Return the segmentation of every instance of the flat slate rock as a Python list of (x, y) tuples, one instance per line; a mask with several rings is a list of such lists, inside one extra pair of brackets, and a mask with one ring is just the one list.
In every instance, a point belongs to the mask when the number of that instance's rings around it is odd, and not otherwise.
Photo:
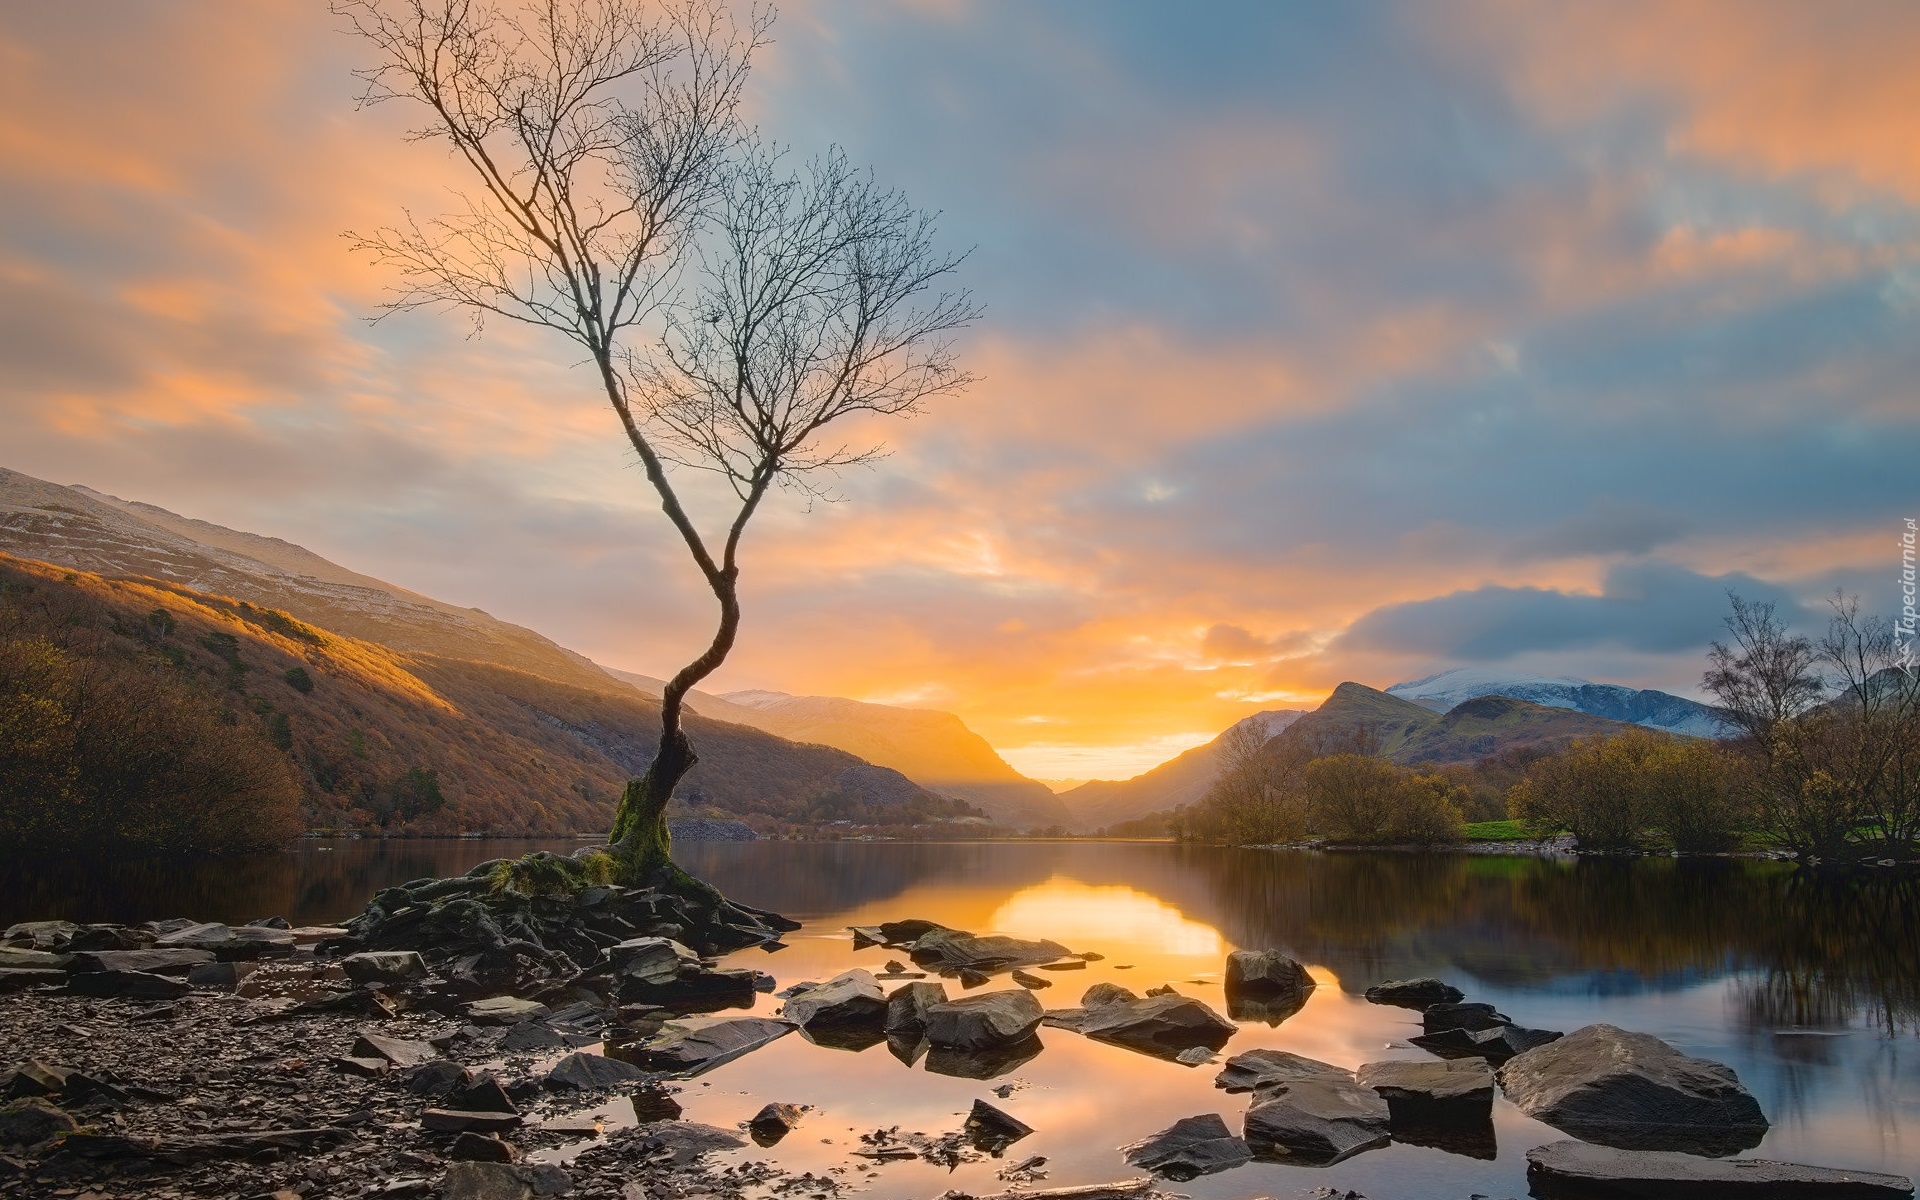
[(32, 968), (0, 968), (0, 993), (18, 991), (37, 986), (58, 986), (66, 983), (69, 977), (64, 970)]
[(1304, 1079), (1327, 1078), (1352, 1081), (1353, 1073), (1337, 1066), (1284, 1051), (1272, 1049), (1257, 1049), (1236, 1055), (1229, 1059), (1215, 1078), (1215, 1085), (1230, 1093), (1253, 1092)]
[(551, 1011), (547, 1005), (539, 1002), (512, 996), (497, 996), (474, 1001), (466, 1006), (466, 1016), (477, 1024), (514, 1025), (524, 1021), (538, 1021), (551, 1015)]
[(36, 949), (5, 946), (0, 948), (0, 969), (67, 970), (72, 966), (75, 956), (68, 954)]
[(1167, 992), (1135, 1001), (1116, 1001), (1083, 1008), (1049, 1011), (1045, 1023), (1155, 1057), (1174, 1059), (1182, 1052), (1200, 1045), (1212, 1051), (1223, 1047), (1238, 1027), (1198, 999)]
[(875, 977), (864, 969), (854, 968), (815, 986), (787, 1000), (782, 1015), (810, 1032), (817, 1027), (870, 1028), (879, 1035), (887, 1024), (888, 1001)]
[(1389, 1105), (1378, 1093), (1347, 1079), (1317, 1077), (1280, 1084), (1261, 1092), (1245, 1118), (1244, 1137), (1256, 1156), (1264, 1159), (1325, 1165), (1389, 1144), (1391, 1125)]
[(1252, 1152), (1245, 1140), (1233, 1134), (1218, 1113), (1208, 1113), (1178, 1120), (1173, 1125), (1121, 1149), (1127, 1162), (1169, 1179), (1183, 1181), (1244, 1165), (1252, 1160)]
[(963, 1051), (979, 1051), (1023, 1042), (1032, 1036), (1046, 1014), (1038, 1000), (1025, 989), (1012, 989), (975, 996), (967, 996), (928, 1006), (923, 1013), (925, 1038), (932, 1046)]
[(649, 1072), (621, 1060), (584, 1052), (576, 1052), (561, 1059), (545, 1076), (544, 1081), (548, 1088), (588, 1091), (602, 1090), (646, 1079)]
[(934, 1006), (946, 1003), (948, 998), (943, 984), (931, 981), (906, 983), (888, 995), (884, 1027), (884, 1032), (917, 1031), (924, 1028), (926, 1011)]
[(340, 960), (339, 965), (349, 978), (360, 984), (401, 984), (424, 978), (428, 975), (428, 967), (419, 952), (410, 950), (356, 952)]
[(1769, 1127), (1766, 1117), (1731, 1067), (1686, 1055), (1654, 1036), (1596, 1023), (1515, 1057), (1499, 1070), (1499, 1083), (1509, 1099), (1524, 1113), (1584, 1140), (1623, 1149), (1678, 1151), (1711, 1154), (1730, 1154), (1757, 1145)]
[(1495, 1010), (1490, 1003), (1450, 1003), (1433, 1004), (1423, 1011), (1422, 1021), (1424, 1033), (1431, 1035), (1455, 1029), (1473, 1031), (1488, 1030), (1512, 1023), (1511, 1019)]
[(439, 1057), (441, 1053), (428, 1042), (388, 1037), (372, 1030), (362, 1030), (353, 1044), (351, 1052), (356, 1057), (381, 1058), (399, 1068), (412, 1067)]
[(1436, 978), (1424, 977), (1410, 980), (1392, 980), (1366, 989), (1364, 995), (1368, 1001), (1377, 1004), (1422, 1010), (1437, 1004), (1461, 1002), (1465, 994), (1459, 989)]
[(104, 998), (124, 998), (152, 1001), (174, 1000), (189, 994), (191, 988), (183, 981), (162, 975), (136, 971), (107, 970), (75, 974), (68, 977), (67, 989), (76, 994)]
[(686, 1165), (704, 1153), (745, 1147), (747, 1140), (732, 1131), (691, 1121), (669, 1120), (635, 1126), (631, 1135), (641, 1146), (665, 1148), (671, 1151), (675, 1165)]
[(1466, 1103), (1484, 1108), (1491, 1104), (1495, 1083), (1493, 1072), (1482, 1060), (1464, 1060), (1439, 1062), (1391, 1060), (1362, 1065), (1354, 1075), (1357, 1083), (1375, 1090), (1392, 1105), (1397, 1101), (1438, 1106)]
[(687, 1017), (666, 1022), (651, 1040), (622, 1048), (622, 1057), (645, 1068), (679, 1074), (696, 1074), (733, 1060), (793, 1031), (797, 1026), (788, 1021), (755, 1017)]
[(1070, 953), (1065, 946), (1052, 941), (1020, 939), (1001, 935), (980, 936), (938, 927), (921, 934), (911, 944), (910, 955), (916, 964), (959, 972), (965, 970), (987, 973), (1054, 962), (1068, 957)]
[(1644, 1200), (1900, 1200), (1913, 1195), (1913, 1182), (1902, 1176), (1754, 1159), (1716, 1159), (1675, 1152), (1621, 1150), (1567, 1139), (1528, 1151), (1528, 1181), (1535, 1196), (1557, 1199), (1616, 1197)]
[(1418, 1035), (1409, 1039), (1411, 1044), (1445, 1059), (1477, 1058), (1496, 1064), (1502, 1064), (1519, 1054), (1563, 1037), (1559, 1031), (1537, 1030), (1511, 1025), (1503, 1025), (1484, 1030), (1450, 1029), (1439, 1033)]
[(518, 1112), (493, 1112), (430, 1108), (422, 1114), (422, 1127), (428, 1131), (446, 1133), (475, 1132), (498, 1132), (518, 1127), (523, 1122)]

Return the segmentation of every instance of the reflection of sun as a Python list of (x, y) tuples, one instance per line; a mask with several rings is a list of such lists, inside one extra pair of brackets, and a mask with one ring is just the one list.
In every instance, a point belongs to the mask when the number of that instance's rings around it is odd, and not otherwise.
[(991, 916), (990, 925), (995, 931), (1074, 942), (1119, 939), (1136, 948), (1180, 956), (1219, 957), (1225, 947), (1216, 929), (1187, 919), (1176, 909), (1147, 894), (1125, 886), (1094, 887), (1057, 877), (1014, 894)]

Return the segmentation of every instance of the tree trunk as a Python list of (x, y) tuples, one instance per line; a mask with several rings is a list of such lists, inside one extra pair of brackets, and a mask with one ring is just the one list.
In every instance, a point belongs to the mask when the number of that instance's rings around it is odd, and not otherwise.
[(671, 866), (671, 842), (664, 815), (676, 785), (698, 761), (691, 745), (675, 719), (664, 732), (658, 751), (644, 776), (628, 781), (616, 811), (609, 849), (620, 865), (621, 881), (634, 885), (650, 882)]

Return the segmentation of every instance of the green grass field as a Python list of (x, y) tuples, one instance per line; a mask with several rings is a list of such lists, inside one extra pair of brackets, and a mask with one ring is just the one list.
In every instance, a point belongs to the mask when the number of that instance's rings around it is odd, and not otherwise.
[(1463, 828), (1467, 841), (1517, 841), (1530, 840), (1533, 836), (1520, 821), (1510, 819), (1467, 823)]

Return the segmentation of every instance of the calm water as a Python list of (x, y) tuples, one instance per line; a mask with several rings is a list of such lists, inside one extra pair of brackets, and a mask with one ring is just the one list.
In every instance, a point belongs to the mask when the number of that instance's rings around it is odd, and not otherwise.
[[(1108, 957), (1041, 994), (1051, 1008), (1073, 1004), (1086, 985), (1109, 979), (1140, 991), (1165, 981), (1222, 1009), (1219, 978), (1230, 949), (1280, 947), (1308, 964), (1321, 985), (1304, 1009), (1276, 1027), (1244, 1023), (1225, 1054), (1270, 1045), (1350, 1067), (1387, 1057), (1426, 1058), (1404, 1040), (1419, 1032), (1414, 1013), (1367, 1004), (1357, 993), (1381, 979), (1437, 974), (1529, 1026), (1568, 1030), (1599, 1020), (1653, 1033), (1686, 1051), (1733, 1065), (1774, 1124), (1755, 1155), (1920, 1175), (1920, 882), (1908, 875), (1842, 883), (1816, 881), (1777, 864), (1659, 860), (1569, 862), (1444, 856), (1283, 854), (1141, 844), (1066, 843), (950, 845), (749, 843), (682, 846), (685, 864), (730, 894), (806, 922), (785, 951), (734, 956), (788, 984), (860, 965), (876, 970), (896, 951), (853, 948), (845, 926), (919, 916), (969, 930), (1052, 938)], [(1212, 1088), (1215, 1067), (1187, 1068), (1045, 1028), (1041, 1055), (994, 1080), (956, 1079), (901, 1065), (881, 1045), (853, 1054), (790, 1037), (683, 1086), (687, 1118), (730, 1127), (771, 1099), (817, 1107), (799, 1131), (774, 1149), (739, 1152), (817, 1171), (842, 1165), (858, 1133), (887, 1125), (935, 1133), (954, 1128), (975, 1098), (989, 1099), (1036, 1128), (1008, 1157), (1048, 1156), (1047, 1187), (1130, 1176), (1116, 1148), (1187, 1116), (1216, 1110), (1237, 1130), (1247, 1102)], [(83, 920), (136, 920), (179, 915), (239, 921), (276, 913), (303, 924), (350, 916), (374, 889), (538, 845), (565, 850), (575, 843), (311, 842), (288, 854), (202, 866), (154, 865), (87, 870), (61, 863), (10, 864), (0, 882), (0, 921), (60, 915)], [(1206, 1200), (1284, 1194), (1320, 1184), (1356, 1188), (1376, 1199), (1525, 1195), (1524, 1151), (1561, 1135), (1496, 1099), (1497, 1158), (1489, 1161), (1399, 1143), (1323, 1169), (1254, 1164), (1177, 1187)], [(910, 1161), (864, 1174), (876, 1199), (1001, 1190), (993, 1162), (946, 1170)], [(632, 1119), (621, 1100), (606, 1108), (610, 1120)], [(1002, 1101), (988, 1089), (1009, 1081), (1019, 1089)]]

